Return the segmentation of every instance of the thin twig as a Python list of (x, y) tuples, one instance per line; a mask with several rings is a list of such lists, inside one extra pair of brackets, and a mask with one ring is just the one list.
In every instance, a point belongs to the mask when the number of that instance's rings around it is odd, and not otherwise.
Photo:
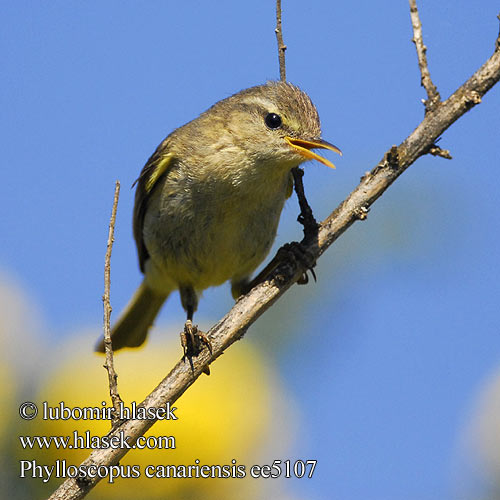
[[(426, 154), (439, 137), (459, 118), (481, 101), (481, 97), (500, 80), (500, 49), (496, 51), (476, 73), (432, 113), (428, 113), (420, 124), (399, 147), (393, 146), (370, 172), (363, 176), (359, 185), (320, 226), (317, 240), (305, 248), (317, 258), (345, 231), (358, 220), (366, 218), (369, 208), (403, 172), (421, 156)], [(140, 405), (146, 408), (157, 408), (173, 403), (195, 382), (206, 366), (220, 356), (229, 346), (241, 338), (249, 327), (289, 289), (307, 270), (296, 261), (278, 266), (268, 280), (258, 285), (238, 301), (229, 313), (208, 332), (212, 347), (212, 354), (206, 348), (193, 360), (194, 370), (181, 359), (166, 377), (147, 397)], [(84, 481), (69, 477), (48, 500), (77, 500), (83, 498), (99, 481), (100, 477), (92, 477)], [(109, 433), (113, 436), (121, 434), (131, 445), (154, 424), (153, 420), (132, 419), (124, 421)], [(93, 451), (80, 466), (87, 467), (91, 465), (106, 466), (116, 464), (129, 450), (108, 448)]]
[(110, 263), (113, 243), (114, 241), (114, 231), (120, 188), (120, 182), (116, 180), (112, 211), (109, 225), (107, 247), (105, 257), (104, 282), (104, 294), (102, 298), (104, 311), (104, 342), (106, 359), (104, 367), (107, 369), (110, 395), (114, 410), (112, 421), (112, 427), (119, 421), (120, 407), (122, 401), (118, 393), (117, 386), (117, 374), (114, 367), (112, 344), (110, 332), (110, 319), (112, 308), (110, 304)]
[(436, 86), (432, 82), (430, 74), (426, 55), (427, 49), (423, 42), (422, 29), (422, 25), (419, 16), (416, 0), (409, 0), (410, 8), (410, 13), (413, 31), (413, 38), (412, 40), (415, 44), (421, 76), (421, 85), (425, 88), (428, 98), (423, 101), (426, 111), (430, 111), (440, 103), (441, 98)]
[(285, 50), (286, 52), (287, 47), (284, 43), (283, 39), (282, 30), (282, 19), (281, 0), (276, 0), (276, 26), (275, 30), (278, 47), (278, 52), (280, 75), (280, 81), (286, 81)]

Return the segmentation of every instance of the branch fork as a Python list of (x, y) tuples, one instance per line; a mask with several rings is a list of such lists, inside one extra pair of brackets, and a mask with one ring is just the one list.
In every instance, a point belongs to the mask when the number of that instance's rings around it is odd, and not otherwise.
[(409, 0), (410, 8), (410, 14), (413, 31), (413, 36), (412, 40), (415, 45), (417, 53), (418, 63), (421, 75), (421, 84), (427, 92), (427, 100), (423, 100), (426, 112), (426, 113), (434, 110), (441, 102), (441, 98), (439, 93), (431, 78), (427, 60), (427, 47), (424, 45), (422, 31), (422, 26), (419, 15), (418, 9), (416, 4), (416, 0)]

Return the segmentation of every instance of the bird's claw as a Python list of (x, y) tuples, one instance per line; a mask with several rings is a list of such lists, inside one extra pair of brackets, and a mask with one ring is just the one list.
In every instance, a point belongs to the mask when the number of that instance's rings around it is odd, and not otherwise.
[[(187, 320), (183, 330), (180, 335), (184, 354), (184, 358), (189, 361), (192, 371), (194, 371), (194, 366), (192, 360), (192, 358), (198, 355), (202, 350), (203, 346), (207, 347), (211, 355), (212, 353), (212, 345), (210, 339), (205, 333), (198, 329), (198, 325), (193, 325), (191, 320)], [(208, 375), (209, 375), (210, 371), (207, 365), (202, 371)]]
[(308, 271), (311, 273), (315, 282), (317, 281), (316, 275), (313, 268), (316, 266), (316, 260), (311, 251), (306, 248), (299, 242), (290, 242), (292, 243), (287, 243), (280, 248), (278, 252), (284, 259), (291, 259), (305, 268), (307, 269), (297, 281), (297, 284), (304, 285), (309, 282)]

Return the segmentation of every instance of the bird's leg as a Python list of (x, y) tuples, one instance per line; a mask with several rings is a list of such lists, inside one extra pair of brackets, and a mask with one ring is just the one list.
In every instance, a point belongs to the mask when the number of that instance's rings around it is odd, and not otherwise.
[(193, 325), (192, 321), (194, 313), (197, 308), (198, 299), (195, 291), (192, 286), (182, 286), (179, 288), (182, 305), (187, 314), (187, 319), (184, 328), (184, 330), (181, 334), (181, 343), (183, 347), (185, 357), (191, 357), (196, 355), (200, 352), (199, 343), (196, 339), (196, 335), (198, 330), (197, 325)]
[[(210, 340), (205, 333), (198, 329), (198, 326), (192, 323), (194, 312), (197, 307), (197, 298), (196, 293), (192, 287), (180, 287), (181, 302), (187, 313), (187, 319), (182, 333), (181, 331), (181, 343), (184, 353), (184, 358), (189, 360), (192, 369), (194, 372), (194, 368), (192, 358), (200, 353), (202, 349), (202, 344), (207, 347), (210, 353), (212, 353), (212, 348)], [(208, 365), (203, 371), (208, 375), (211, 374)]]
[(195, 352), (195, 338), (194, 329), (192, 324), (192, 320), (188, 318), (185, 323), (184, 328), (180, 335), (181, 335), (181, 344), (183, 348), (185, 358), (186, 357), (191, 357)]
[(306, 198), (302, 178), (305, 172), (299, 167), (292, 168), (292, 173), (294, 181), (294, 187), (299, 203), (300, 213), (297, 219), (299, 223), (303, 225), (304, 229), (304, 237), (301, 243), (308, 244), (317, 241), (319, 226), (314, 216), (311, 208)]
[(294, 253), (295, 258), (301, 262), (307, 270), (297, 282), (299, 284), (307, 284), (309, 280), (308, 278), (307, 271), (310, 271), (316, 282), (316, 276), (313, 268), (316, 263), (314, 256), (304, 246), (318, 241), (318, 235), (319, 225), (314, 216), (311, 208), (306, 198), (302, 179), (304, 172), (301, 168), (297, 167), (291, 170), (294, 181), (294, 187), (299, 203), (300, 213), (297, 219), (299, 223), (303, 225), (304, 237), (300, 244), (292, 243), (293, 249), (287, 248)]

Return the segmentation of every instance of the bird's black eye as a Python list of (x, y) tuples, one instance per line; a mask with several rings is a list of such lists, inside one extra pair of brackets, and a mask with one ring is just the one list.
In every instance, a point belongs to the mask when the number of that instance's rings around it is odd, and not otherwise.
[(271, 129), (276, 129), (282, 126), (282, 120), (281, 118), (278, 114), (274, 113), (269, 113), (265, 118), (265, 124)]

